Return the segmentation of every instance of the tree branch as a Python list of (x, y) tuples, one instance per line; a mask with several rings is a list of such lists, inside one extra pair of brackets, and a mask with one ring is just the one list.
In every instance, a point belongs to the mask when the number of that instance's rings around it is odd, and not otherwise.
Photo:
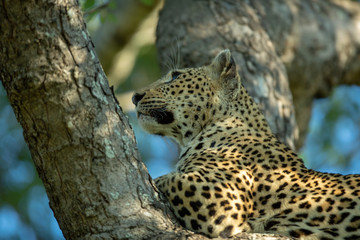
[(325, 97), (329, 96), (333, 88), (341, 84), (360, 84), (360, 27), (360, 4), (355, 1), (339, 1), (335, 0), (321, 1), (307, 0), (303, 1), (279, 0), (273, 1), (257, 0), (251, 2), (251, 6), (256, 10), (261, 22), (273, 43), (277, 52), (285, 66), (287, 71), (296, 109), (296, 117), (300, 132), (300, 140), (297, 147), (302, 145), (307, 129), (313, 99), (319, 97)]
[[(296, 119), (300, 132), (300, 138), (296, 145), (301, 146), (305, 135), (310, 114), (312, 100), (316, 97), (328, 96), (332, 89), (340, 84), (359, 84), (360, 72), (360, 27), (360, 4), (354, 1), (280, 0), (271, 1), (261, 0), (250, 1), (249, 4), (243, 1), (175, 1), (168, 0), (165, 4), (160, 16), (159, 24), (157, 30), (157, 45), (159, 52), (160, 62), (166, 62), (173, 46), (172, 42), (177, 38), (180, 48), (182, 61), (186, 66), (201, 65), (210, 61), (220, 49), (229, 48), (234, 54), (245, 86), (253, 97), (258, 101), (273, 131), (286, 143), (291, 146), (295, 146), (294, 142), (298, 137), (292, 104), (292, 98), (288, 85), (290, 85), (296, 110)], [(172, 14), (179, 11), (183, 14)]]
[(170, 221), (172, 215), (160, 199), (144, 166), (139, 157), (133, 132), (126, 117), (116, 103), (95, 53), (94, 48), (83, 22), (82, 14), (76, 1), (10, 1), (2, 0), (0, 6), (0, 77), (16, 115), (24, 130), (24, 136), (39, 174), (45, 186), (53, 210), (65, 237), (69, 239), (121, 239), (126, 238), (141, 239), (164, 234), (175, 229), (177, 225)]

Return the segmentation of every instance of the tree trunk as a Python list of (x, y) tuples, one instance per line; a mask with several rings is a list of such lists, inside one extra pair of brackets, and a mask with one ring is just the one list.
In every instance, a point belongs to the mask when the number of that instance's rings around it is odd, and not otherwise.
[[(350, 1), (296, 0), (282, 0), (224, 1), (220, 0), (208, 1), (199, 1), (185, 0), (181, 1), (167, 0), (161, 12), (157, 32), (157, 44), (160, 62), (166, 62), (176, 40), (179, 45), (183, 66), (199, 66), (209, 62), (221, 49), (228, 48), (232, 51), (239, 68), (243, 83), (250, 93), (259, 104), (272, 129), (283, 141), (293, 148), (302, 145), (310, 116), (311, 105), (313, 98), (321, 96), (328, 96), (332, 89), (339, 84), (359, 84), (360, 72), (360, 3)], [(296, 119), (300, 132), (300, 140), (295, 144), (298, 138), (292, 97), (293, 95), (296, 112)]]
[(24, 136), (28, 145), (38, 173), (44, 184), (50, 201), (50, 205), (66, 239), (139, 239), (176, 233), (166, 231), (175, 229), (176, 225), (171, 220), (171, 213), (160, 199), (146, 170), (139, 157), (133, 132), (126, 117), (118, 106), (94, 51), (94, 47), (87, 32), (77, 1), (18, 1), (2, 0), (0, 4), (0, 77), (17, 118), (24, 130)]

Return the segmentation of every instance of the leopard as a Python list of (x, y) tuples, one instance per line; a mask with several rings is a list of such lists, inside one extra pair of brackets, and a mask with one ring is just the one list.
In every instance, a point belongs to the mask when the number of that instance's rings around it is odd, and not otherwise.
[(216, 56), (210, 64), (194, 68), (173, 69), (164, 76), (148, 86), (135, 92), (132, 98), (140, 125), (151, 134), (166, 136), (177, 142), (180, 147), (179, 157), (174, 171), (159, 177), (154, 180), (157, 187), (170, 204), (181, 225), (190, 230), (211, 237), (231, 237), (241, 233), (268, 233), (279, 234), (297, 239), (318, 239), (322, 240), (335, 239), (360, 239), (360, 174), (346, 175), (319, 172), (306, 167), (303, 161), (296, 152), (280, 141), (270, 128), (258, 105), (249, 94), (242, 83), (239, 71), (230, 50), (224, 49)]

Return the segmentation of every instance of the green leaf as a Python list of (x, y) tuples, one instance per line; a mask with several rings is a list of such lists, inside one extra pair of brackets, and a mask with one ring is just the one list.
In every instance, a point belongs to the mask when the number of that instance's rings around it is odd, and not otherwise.
[(141, 3), (145, 4), (143, 5), (152, 6), (153, 5), (155, 1), (153, 0), (141, 0)]
[(117, 17), (113, 14), (111, 14), (109, 13), (106, 20), (110, 22), (116, 22), (117, 21)]
[(97, 1), (94, 0), (85, 0), (82, 6), (83, 10), (86, 10), (94, 7), (95, 6), (95, 2)]
[(115, 0), (111, 0), (110, 2), (109, 0), (108, 7), (110, 9), (116, 9), (116, 1)]

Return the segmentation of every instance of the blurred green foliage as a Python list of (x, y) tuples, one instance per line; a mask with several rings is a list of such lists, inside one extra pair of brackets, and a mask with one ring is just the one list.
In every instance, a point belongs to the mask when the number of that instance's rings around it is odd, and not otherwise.
[(115, 9), (116, 5), (116, 0), (80, 0), (80, 3), (86, 19), (88, 22), (92, 20), (96, 17), (100, 17), (101, 24), (102, 23), (108, 21), (116, 21), (117, 19), (115, 15), (114, 14), (113, 15), (111, 10)]
[(155, 4), (156, 1), (154, 0), (141, 0), (142, 3), (146, 5), (150, 6), (154, 4)]
[(124, 93), (128, 91), (139, 89), (147, 85), (161, 77), (160, 68), (157, 62), (157, 55), (155, 45), (147, 45), (141, 48), (136, 58), (135, 63), (131, 72), (127, 78), (119, 84), (116, 88), (116, 93), (119, 94)]

